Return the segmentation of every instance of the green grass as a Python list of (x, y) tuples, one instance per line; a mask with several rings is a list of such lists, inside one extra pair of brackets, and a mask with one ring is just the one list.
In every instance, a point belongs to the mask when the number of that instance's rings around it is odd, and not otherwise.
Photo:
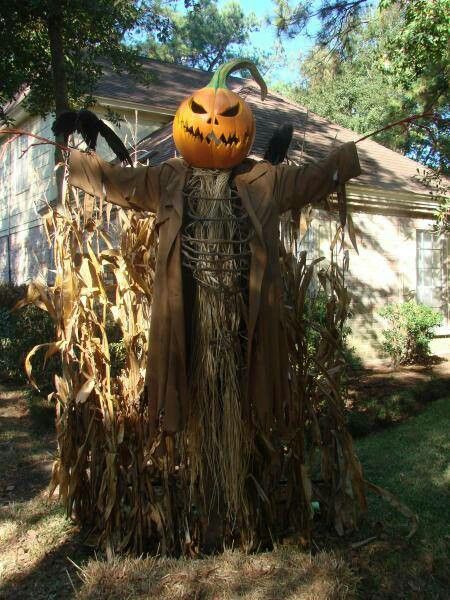
[(362, 537), (376, 534), (376, 541), (366, 547), (358, 556), (357, 569), (361, 579), (361, 597), (373, 599), (383, 598), (433, 600), (447, 600), (450, 586), (450, 406), (450, 397), (432, 402), (424, 412), (402, 424), (359, 440), (357, 444), (358, 451), (367, 479), (391, 492), (419, 516), (419, 527), (417, 533), (409, 540), (405, 539), (410, 526), (406, 519), (381, 499), (369, 493), (369, 509), (366, 527), (361, 533)]
[[(396, 494), (400, 499), (420, 516), (419, 535), (431, 540), (444, 537), (450, 533), (450, 399), (446, 398), (434, 402), (423, 413), (396, 427), (367, 437), (357, 443), (358, 453), (364, 468), (366, 478)], [(385, 522), (395, 530), (399, 521), (398, 513), (393, 512), (381, 499), (371, 499), (371, 518)]]

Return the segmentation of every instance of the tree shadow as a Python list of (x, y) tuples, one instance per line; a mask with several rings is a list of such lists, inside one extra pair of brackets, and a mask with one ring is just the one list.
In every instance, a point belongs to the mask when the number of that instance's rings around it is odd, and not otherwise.
[(1, 558), (0, 576), (0, 599), (33, 599), (70, 598), (74, 594), (68, 574), (77, 585), (76, 569), (66, 557), (70, 556), (76, 562), (91, 554), (82, 544), (78, 530), (64, 516), (62, 507), (57, 500), (48, 498), (48, 489), (56, 446), (54, 429), (45, 426), (41, 419), (34, 420), (30, 414), (29, 396), (24, 388), (0, 386), (0, 551)]

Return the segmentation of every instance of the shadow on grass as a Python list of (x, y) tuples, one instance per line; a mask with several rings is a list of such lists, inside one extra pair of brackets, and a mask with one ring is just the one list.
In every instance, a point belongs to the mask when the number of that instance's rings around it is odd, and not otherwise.
[(433, 403), (421, 414), (398, 426), (360, 440), (357, 445), (358, 451), (367, 479), (385, 488), (393, 493), (419, 516), (419, 530), (409, 542), (404, 539), (409, 527), (405, 519), (379, 498), (369, 496), (369, 518), (378, 535), (377, 541), (359, 553), (359, 566), (366, 586), (374, 592), (367, 598), (438, 599), (447, 600), (450, 587), (450, 564), (448, 559), (450, 548), (450, 468), (449, 464), (450, 450), (449, 424), (450, 420), (450, 402), (447, 397)]
[(31, 499), (48, 485), (51, 468), (56, 448), (54, 425), (54, 417), (50, 419), (50, 407), (45, 400), (30, 393), (27, 388), (13, 388), (2, 385), (0, 389), (0, 506), (10, 502), (18, 502)]
[(75, 597), (74, 588), (79, 587), (78, 571), (68, 559), (69, 556), (76, 564), (89, 556), (80, 550), (75, 536), (58, 545), (48, 547), (43, 558), (34, 564), (31, 568), (23, 570), (13, 575), (0, 585), (0, 600), (53, 600), (69, 599)]
[(25, 389), (0, 386), (0, 600), (70, 598), (73, 592), (67, 571), (75, 582), (79, 581), (75, 574), (76, 570), (67, 558), (69, 556), (76, 561), (87, 555), (79, 541), (78, 530), (65, 518), (62, 507), (57, 500), (49, 500), (47, 491), (56, 447), (55, 439), (53, 411), (45, 400), (31, 394)]

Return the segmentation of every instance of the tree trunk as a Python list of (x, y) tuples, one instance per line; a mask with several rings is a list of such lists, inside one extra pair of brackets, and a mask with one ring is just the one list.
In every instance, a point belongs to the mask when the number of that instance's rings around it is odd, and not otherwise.
[[(51, 66), (54, 94), (56, 117), (62, 112), (69, 109), (69, 104), (67, 83), (64, 60), (63, 24), (64, 14), (64, 10), (66, 3), (62, 0), (49, 0), (48, 5), (48, 15), (47, 20), (49, 43), (50, 41)], [(61, 168), (56, 171), (57, 195), (57, 203), (59, 206), (62, 202), (62, 193), (64, 177), (64, 170)], [(63, 162), (63, 155), (61, 150), (55, 146), (55, 165)], [(63, 145), (67, 145), (67, 140), (61, 135), (56, 137), (56, 141)]]

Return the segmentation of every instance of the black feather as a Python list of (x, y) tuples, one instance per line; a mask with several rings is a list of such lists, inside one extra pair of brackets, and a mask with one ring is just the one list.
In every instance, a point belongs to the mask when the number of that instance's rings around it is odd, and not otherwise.
[(132, 161), (128, 151), (122, 141), (108, 125), (102, 121), (100, 121), (99, 130), (100, 135), (102, 135), (109, 146), (120, 160), (123, 162), (128, 162), (132, 167)]
[(132, 160), (124, 144), (111, 128), (94, 114), (93, 112), (86, 109), (78, 111), (64, 111), (56, 118), (52, 126), (52, 129), (55, 136), (63, 134), (66, 138), (75, 132), (80, 133), (89, 149), (95, 151), (99, 133), (103, 137), (108, 145), (120, 161), (125, 161), (132, 165)]
[(98, 134), (99, 134), (102, 121), (92, 112), (86, 109), (83, 109), (78, 112), (77, 125), (77, 130), (82, 136), (89, 149), (94, 151), (96, 150)]
[(276, 129), (269, 141), (264, 157), (264, 159), (275, 165), (282, 163), (287, 155), (288, 149), (292, 139), (293, 133), (293, 128), (292, 124), (283, 124)]
[(65, 139), (76, 131), (77, 127), (77, 123), (78, 113), (75, 111), (71, 111), (67, 110), (60, 113), (53, 123), (52, 126), (52, 130), (55, 136), (64, 135)]

